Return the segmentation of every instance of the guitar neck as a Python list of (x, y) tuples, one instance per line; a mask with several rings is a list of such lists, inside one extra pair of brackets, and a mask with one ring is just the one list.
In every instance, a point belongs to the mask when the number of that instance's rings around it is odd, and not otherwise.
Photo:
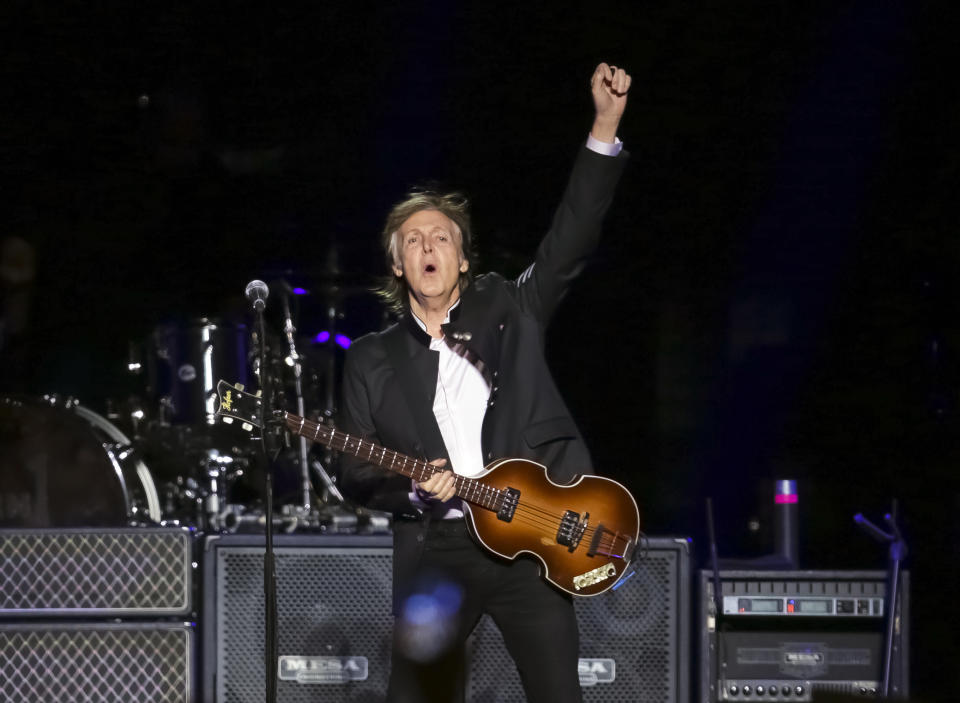
[[(359, 437), (350, 435), (327, 426), (287, 412), (283, 412), (283, 418), (289, 431), (340, 452), (352, 455), (388, 470), (410, 478), (420, 484), (445, 469), (388, 449)], [(472, 504), (494, 511), (501, 509), (505, 497), (502, 491), (470, 478), (455, 474), (454, 482), (456, 496)]]

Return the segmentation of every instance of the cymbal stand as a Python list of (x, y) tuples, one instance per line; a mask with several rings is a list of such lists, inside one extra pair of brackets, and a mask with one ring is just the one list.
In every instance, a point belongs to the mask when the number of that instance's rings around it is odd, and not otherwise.
[[(296, 329), (293, 323), (290, 309), (289, 296), (291, 289), (284, 280), (281, 286), (281, 296), (284, 318), (284, 333), (286, 337), (289, 351), (286, 361), (293, 369), (295, 391), (297, 407), (297, 414), (301, 417), (305, 417), (305, 405), (303, 393), (301, 357), (297, 351), (295, 337)], [(300, 507), (308, 514), (312, 508), (311, 485), (309, 475), (310, 466), (309, 462), (307, 441), (305, 437), (298, 436), (298, 459), (300, 470), (301, 492), (301, 502)]]
[[(325, 420), (330, 421), (335, 411), (335, 396), (336, 360), (335, 356), (332, 352), (327, 355), (325, 373), (325, 387), (323, 416)], [(341, 317), (337, 304), (339, 297), (336, 287), (331, 287), (328, 291), (327, 316), (328, 320), (327, 325), (330, 334), (330, 338), (327, 343), (332, 349), (336, 331), (337, 320)], [(342, 504), (345, 499), (334, 482), (319, 461), (313, 461), (312, 466), (324, 484), (328, 494)], [(324, 453), (324, 458), (328, 466), (333, 462), (333, 453), (328, 445)]]

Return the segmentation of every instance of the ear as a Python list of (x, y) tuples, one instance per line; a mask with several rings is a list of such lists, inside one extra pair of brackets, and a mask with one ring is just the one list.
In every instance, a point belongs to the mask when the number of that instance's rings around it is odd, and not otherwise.
[(403, 271), (402, 267), (395, 265), (394, 264), (393, 269), (394, 275), (398, 278), (402, 278), (403, 276)]
[(463, 258), (460, 262), (459, 269), (461, 273), (466, 273), (469, 268), (469, 261)]

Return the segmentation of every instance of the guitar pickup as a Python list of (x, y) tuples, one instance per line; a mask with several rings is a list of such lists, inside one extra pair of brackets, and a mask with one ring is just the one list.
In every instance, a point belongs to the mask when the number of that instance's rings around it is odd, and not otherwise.
[(503, 501), (501, 506), (497, 513), (498, 519), (507, 522), (512, 521), (515, 512), (519, 501), (520, 490), (512, 488), (507, 488), (502, 491)]
[(579, 513), (568, 510), (564, 514), (559, 527), (556, 540), (558, 544), (568, 547), (571, 553), (578, 547), (587, 526), (589, 519), (589, 513), (585, 513), (582, 522)]

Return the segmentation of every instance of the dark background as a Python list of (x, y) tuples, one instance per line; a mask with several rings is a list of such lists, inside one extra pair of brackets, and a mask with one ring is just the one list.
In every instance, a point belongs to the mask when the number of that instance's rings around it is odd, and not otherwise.
[(958, 355), (957, 122), (955, 14), (945, 2), (846, 2), (487, 3), (417, 2), (384, 5), (361, 0), (240, 10), (236, 5), (68, 2), (15, 5), (4, 10), (0, 96), (0, 225), (5, 265), (24, 270), (24, 241), (37, 259), (34, 280), (3, 283), (2, 391), (72, 395), (98, 412), (144, 389), (126, 370), (129, 344), (143, 346), (156, 325), (206, 316), (244, 322), (243, 286), (252, 278), (285, 277), (313, 293), (298, 300), (298, 327), (305, 337), (324, 329), (327, 304), (340, 301), (340, 330), (353, 338), (382, 325), (383, 313), (366, 289), (384, 270), (376, 238), (388, 206), (426, 178), (462, 189), (472, 197), (481, 269), (518, 275), (543, 233), (592, 116), (587, 79), (601, 59), (627, 67), (635, 80), (620, 134), (632, 156), (598, 253), (550, 329), (552, 365), (603, 473), (627, 483), (642, 505), (647, 533), (692, 535), (699, 559), (706, 557), (705, 496), (714, 497), (721, 556), (758, 556), (771, 550), (770, 497), (774, 477), (799, 480), (803, 568), (883, 568), (886, 550), (853, 527), (852, 514), (861, 510), (877, 522), (897, 498), (913, 570), (913, 689), (930, 701), (957, 683), (951, 599), (958, 574)]

